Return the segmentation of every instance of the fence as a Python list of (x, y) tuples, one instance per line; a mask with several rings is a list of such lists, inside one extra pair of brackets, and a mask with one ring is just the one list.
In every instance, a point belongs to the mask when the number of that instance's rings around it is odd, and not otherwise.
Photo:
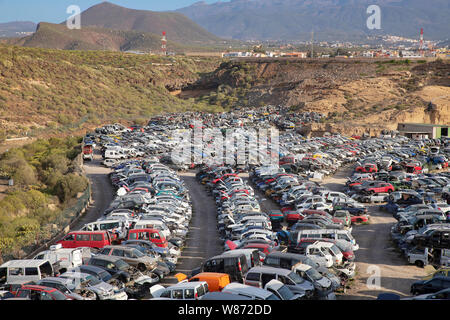
[(11, 253), (3, 254), (0, 260), (6, 261), (14, 259), (24, 259), (31, 258), (39, 252), (48, 248), (68, 232), (73, 224), (77, 222), (79, 218), (81, 218), (85, 211), (91, 200), (91, 187), (89, 183), (87, 188), (76, 200), (75, 204), (61, 212), (51, 223), (41, 226), (40, 230), (36, 233), (34, 242), (33, 243)]

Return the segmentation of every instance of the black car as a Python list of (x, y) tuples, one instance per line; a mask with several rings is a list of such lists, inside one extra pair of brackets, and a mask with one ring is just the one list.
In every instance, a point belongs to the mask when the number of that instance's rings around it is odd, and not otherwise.
[(429, 280), (425, 280), (419, 281), (416, 282), (411, 285), (411, 293), (414, 295), (430, 293), (434, 293), (440, 291), (444, 289), (450, 288), (450, 277), (444, 276), (437, 276)]

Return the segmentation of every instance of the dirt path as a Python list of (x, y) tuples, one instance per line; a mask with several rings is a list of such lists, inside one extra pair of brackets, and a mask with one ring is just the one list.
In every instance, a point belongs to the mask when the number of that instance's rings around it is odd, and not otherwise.
[[(414, 265), (409, 265), (405, 258), (402, 257), (390, 240), (390, 228), (397, 221), (390, 214), (380, 211), (377, 205), (373, 204), (368, 207), (369, 213), (371, 217), (370, 224), (354, 226), (352, 234), (361, 248), (355, 252), (355, 260), (357, 267), (357, 274), (351, 289), (348, 289), (345, 295), (339, 295), (339, 299), (345, 300), (354, 299), (374, 299), (382, 292), (391, 292), (408, 297), (411, 283), (426, 275), (423, 268), (419, 268)], [(352, 172), (352, 166), (342, 168), (332, 177), (324, 179), (321, 184), (326, 187), (334, 191), (343, 191), (346, 179)], [(379, 288), (367, 287), (367, 280), (374, 275), (373, 266), (378, 267), (380, 277)], [(370, 278), (369, 285), (376, 283)]]
[[(192, 270), (200, 266), (206, 259), (219, 254), (223, 252), (223, 244), (220, 238), (217, 226), (217, 221), (216, 206), (212, 196), (208, 195), (205, 189), (195, 178), (195, 172), (190, 171), (185, 173), (179, 173), (180, 177), (184, 180), (189, 191), (193, 205), (193, 213), (189, 228), (189, 232), (186, 239), (186, 247), (183, 249), (182, 254), (178, 261), (175, 274), (179, 272), (187, 274), (189, 276)], [(162, 280), (161, 284), (172, 284), (177, 282), (173, 275)]]

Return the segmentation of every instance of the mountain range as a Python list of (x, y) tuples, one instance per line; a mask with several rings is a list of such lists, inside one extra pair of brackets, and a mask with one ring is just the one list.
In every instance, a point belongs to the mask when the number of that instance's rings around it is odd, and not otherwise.
[[(414, 38), (419, 38), (420, 27), (425, 29), (425, 38), (437, 40), (446, 39), (450, 37), (450, 25), (448, 21), (450, 14), (450, 2), (445, 0), (298, 0), (232, 0), (228, 2), (218, 2), (211, 4), (202, 1), (175, 11), (182, 13), (204, 28), (220, 37), (247, 40), (309, 40), (313, 31), (315, 40), (352, 40), (365, 38), (369, 35), (388, 34)], [(367, 14), (367, 8), (371, 5), (379, 5), (381, 13), (381, 30), (368, 30), (366, 22), (371, 14)]]
[(36, 30), (36, 26), (37, 26), (34, 22), (24, 21), (14, 21), (16, 22), (0, 23), (0, 38), (3, 37), (16, 37), (23, 36), (24, 33), (28, 33), (33, 32)]

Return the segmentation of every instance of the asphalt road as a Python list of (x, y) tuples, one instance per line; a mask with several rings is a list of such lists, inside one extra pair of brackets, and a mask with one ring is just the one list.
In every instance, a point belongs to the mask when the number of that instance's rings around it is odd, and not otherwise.
[(105, 167), (101, 164), (102, 158), (99, 150), (95, 149), (94, 161), (85, 161), (83, 165), (85, 172), (91, 183), (92, 201), (85, 213), (71, 228), (73, 230), (78, 230), (87, 223), (95, 221), (102, 216), (104, 211), (108, 208), (113, 199), (114, 191), (111, 185), (108, 175), (111, 171), (110, 169)]
[[(206, 259), (219, 254), (223, 253), (223, 243), (220, 239), (219, 233), (217, 227), (217, 215), (216, 206), (212, 196), (207, 194), (206, 190), (203, 185), (196, 181), (195, 176), (195, 172), (190, 171), (183, 173), (179, 173), (180, 177), (184, 180), (189, 191), (193, 205), (193, 213), (189, 228), (189, 232), (186, 239), (186, 244), (178, 261), (176, 269), (174, 274), (179, 273), (183, 273), (189, 276), (192, 270), (200, 266)], [(161, 284), (172, 284), (177, 282), (173, 275), (162, 280)]]

